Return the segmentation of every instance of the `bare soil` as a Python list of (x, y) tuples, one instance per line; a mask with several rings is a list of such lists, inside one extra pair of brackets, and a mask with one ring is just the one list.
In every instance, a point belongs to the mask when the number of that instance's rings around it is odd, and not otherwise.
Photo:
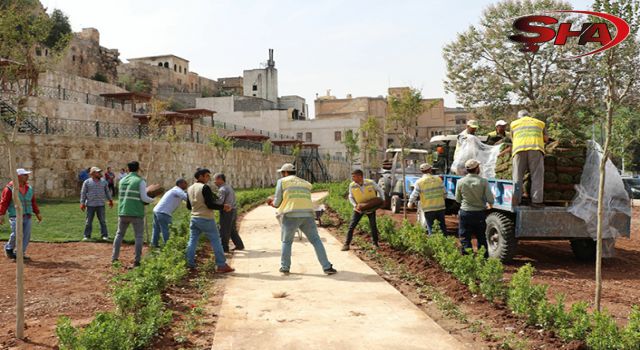
[[(35, 243), (31, 242), (27, 251), (32, 260), (25, 263), (25, 341), (15, 340), (16, 266), (14, 261), (2, 256), (0, 260), (0, 349), (57, 349), (57, 340), (55, 333), (56, 322), (59, 316), (66, 315), (70, 317), (75, 325), (84, 325), (90, 322), (96, 312), (111, 310), (114, 306), (108, 294), (111, 277), (118, 271), (111, 267), (111, 253), (112, 245), (107, 243)], [(132, 265), (134, 252), (132, 245), (122, 245), (121, 260), (126, 269)]]

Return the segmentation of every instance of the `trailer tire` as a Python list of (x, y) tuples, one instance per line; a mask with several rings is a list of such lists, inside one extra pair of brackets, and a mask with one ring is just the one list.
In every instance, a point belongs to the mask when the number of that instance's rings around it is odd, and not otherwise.
[(515, 236), (514, 223), (513, 219), (507, 215), (497, 212), (493, 212), (488, 215), (486, 219), (487, 228), (486, 229), (486, 234), (490, 257), (499, 259), (503, 262), (509, 261), (514, 257), (517, 246), (517, 240)]
[(400, 196), (396, 195), (393, 195), (391, 198), (390, 209), (394, 214), (396, 214), (400, 213), (401, 204), (400, 203), (401, 199)]
[(585, 239), (576, 239), (570, 240), (571, 248), (575, 257), (579, 260), (584, 261), (594, 261), (596, 254), (596, 242), (590, 238)]

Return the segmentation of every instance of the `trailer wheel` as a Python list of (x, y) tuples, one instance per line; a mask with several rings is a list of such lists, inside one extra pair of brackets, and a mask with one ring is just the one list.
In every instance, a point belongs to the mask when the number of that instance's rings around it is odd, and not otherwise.
[(489, 256), (495, 258), (499, 259), (504, 262), (511, 260), (515, 255), (517, 244), (517, 240), (515, 236), (514, 225), (513, 219), (506, 215), (498, 212), (493, 212), (487, 216), (486, 222), (487, 226), (486, 230), (486, 234), (489, 251)]
[(399, 196), (397, 195), (393, 195), (391, 199), (391, 201), (390, 208), (392, 212), (396, 214), (400, 212), (401, 205), (400, 202), (401, 200)]
[(596, 242), (592, 239), (589, 238), (585, 239), (576, 239), (570, 240), (571, 247), (575, 257), (579, 260), (586, 261), (591, 261), (595, 259), (596, 253)]

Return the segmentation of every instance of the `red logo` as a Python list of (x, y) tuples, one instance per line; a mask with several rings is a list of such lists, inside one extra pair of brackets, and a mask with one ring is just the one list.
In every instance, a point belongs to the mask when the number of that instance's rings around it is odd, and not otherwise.
[[(564, 59), (574, 59), (598, 53), (614, 47), (626, 39), (630, 32), (629, 24), (623, 19), (610, 14), (590, 11), (556, 10), (547, 13), (575, 13), (594, 16), (609, 21), (615, 28), (616, 36), (612, 38), (608, 23), (593, 23), (589, 22), (583, 24), (581, 30), (571, 30), (572, 22), (564, 22), (559, 25), (557, 31), (553, 28), (543, 26), (559, 23), (558, 19), (550, 16), (542, 15), (531, 15), (521, 17), (515, 20), (513, 25), (515, 29), (526, 33), (537, 34), (537, 36), (529, 36), (522, 34), (509, 36), (510, 40), (524, 44), (520, 51), (525, 52), (538, 52), (541, 44), (553, 40), (553, 45), (565, 45), (569, 37), (579, 37), (578, 44), (583, 45), (590, 42), (600, 43), (601, 47), (590, 52), (576, 56), (568, 57)], [(545, 25), (536, 25), (533, 23), (541, 23)]]

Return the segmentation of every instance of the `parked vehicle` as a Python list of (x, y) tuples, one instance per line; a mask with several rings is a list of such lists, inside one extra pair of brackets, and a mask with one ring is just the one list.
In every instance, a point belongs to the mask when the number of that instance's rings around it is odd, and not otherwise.
[(630, 198), (633, 199), (640, 199), (640, 178), (636, 177), (622, 177), (624, 185), (625, 183), (625, 188), (629, 194)]
[(407, 196), (411, 194), (415, 183), (422, 175), (419, 169), (419, 165), (428, 161), (429, 151), (420, 149), (405, 149), (405, 154), (404, 158), (405, 164), (401, 164), (400, 157), (401, 148), (386, 149), (387, 160), (391, 160), (389, 168), (380, 170), (380, 176), (378, 183), (385, 193), (385, 203), (382, 208), (389, 209), (395, 213), (399, 213), (404, 204), (403, 182), (402, 179), (402, 168), (405, 167), (405, 188)]

